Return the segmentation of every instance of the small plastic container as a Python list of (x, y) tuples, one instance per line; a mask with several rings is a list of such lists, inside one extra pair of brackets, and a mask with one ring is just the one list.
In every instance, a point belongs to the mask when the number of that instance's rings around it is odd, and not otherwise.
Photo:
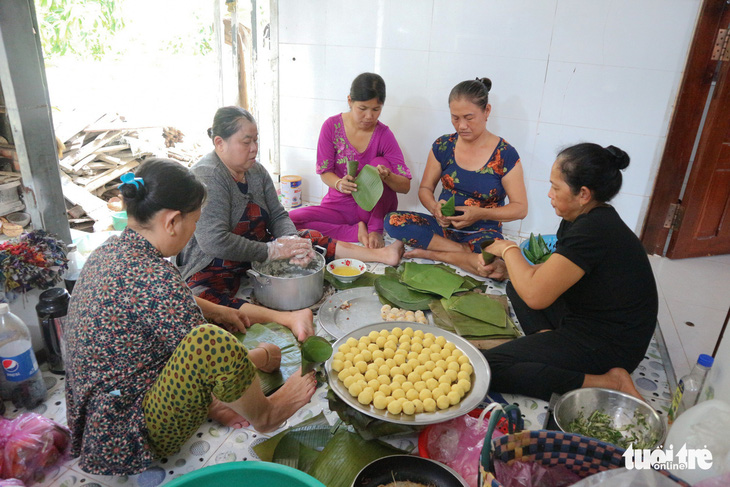
[(112, 217), (112, 225), (115, 230), (123, 230), (126, 228), (128, 220), (127, 213), (126, 211), (121, 211), (113, 214)]

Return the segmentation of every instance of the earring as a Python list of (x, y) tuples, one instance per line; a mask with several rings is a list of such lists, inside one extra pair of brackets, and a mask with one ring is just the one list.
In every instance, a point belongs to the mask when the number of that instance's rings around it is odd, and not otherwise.
[(170, 236), (175, 236), (175, 232), (173, 230), (171, 233), (170, 231)]

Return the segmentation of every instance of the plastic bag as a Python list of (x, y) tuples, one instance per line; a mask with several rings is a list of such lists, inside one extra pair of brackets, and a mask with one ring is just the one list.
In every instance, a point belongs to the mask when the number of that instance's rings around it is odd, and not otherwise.
[(12, 420), (2, 418), (0, 422), (0, 459), (2, 463), (0, 470), (3, 479), (18, 479), (28, 483), (38, 473), (62, 460), (67, 455), (70, 445), (70, 433), (68, 429), (49, 419), (35, 413), (25, 413)]
[(677, 487), (678, 484), (666, 476), (652, 469), (635, 469), (629, 470), (623, 467), (604, 471), (585, 478), (573, 485), (576, 487), (611, 487), (615, 486), (630, 487)]
[[(517, 461), (511, 464), (508, 464), (498, 460), (494, 460), (495, 474), (495, 478), (502, 483), (504, 487), (564, 487), (572, 485), (581, 480), (581, 477), (577, 474), (560, 465), (552, 466), (547, 466), (534, 462), (527, 462)], [(614, 485), (625, 485), (619, 483)]]
[[(464, 415), (443, 423), (430, 426), (426, 437), (428, 453), (431, 459), (441, 462), (457, 471), (466, 482), (472, 487), (477, 487), (479, 474), (479, 460), (488, 426), (488, 421), (468, 415)], [(498, 429), (494, 431), (492, 438), (504, 436), (505, 432)], [(499, 424), (502, 430), (506, 427), (506, 421), (503, 417)], [(483, 416), (489, 416), (488, 410)]]
[(22, 481), (18, 479), (3, 479), (1, 480), (0, 481), (0, 487), (26, 487), (26, 484)]
[(311, 240), (295, 236), (280, 237), (273, 241), (267, 243), (268, 256), (268, 260), (277, 260), (290, 259), (290, 263), (295, 265), (306, 266), (314, 256), (314, 251)]

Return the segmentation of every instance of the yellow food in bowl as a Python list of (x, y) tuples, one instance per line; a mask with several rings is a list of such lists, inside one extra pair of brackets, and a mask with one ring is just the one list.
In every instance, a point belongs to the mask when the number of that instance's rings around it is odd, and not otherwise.
[[(446, 409), (459, 403), (472, 386), (471, 377), (474, 368), (465, 354), (442, 336), (437, 337), (429, 332), (423, 336), (433, 342), (431, 351), (444, 351), (444, 359), (440, 355), (438, 362), (434, 362), (428, 357), (415, 354), (409, 355), (410, 345), (420, 339), (412, 328), (397, 327), (390, 330), (374, 331), (358, 340), (352, 337), (339, 347), (333, 358), (331, 367), (350, 394), (366, 407), (370, 405), (379, 410), (386, 410), (392, 414), (404, 414), (409, 415)], [(364, 354), (373, 343), (377, 349), (368, 354)], [(384, 352), (392, 357), (385, 360), (379, 356)]]
[(355, 276), (360, 274), (360, 270), (356, 268), (348, 266), (337, 266), (332, 269), (331, 272), (336, 275), (345, 276)]

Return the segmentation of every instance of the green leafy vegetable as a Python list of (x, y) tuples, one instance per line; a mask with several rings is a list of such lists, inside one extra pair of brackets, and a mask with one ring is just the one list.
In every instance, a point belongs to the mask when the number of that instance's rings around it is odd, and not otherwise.
[(441, 208), (441, 212), (443, 216), (453, 216), (455, 213), (455, 197), (456, 196), (452, 195), (447, 202), (443, 204)]
[(634, 411), (634, 422), (619, 429), (613, 426), (612, 418), (600, 410), (595, 410), (588, 418), (584, 418), (582, 411), (568, 426), (568, 431), (574, 433), (598, 439), (605, 442), (610, 443), (625, 449), (631, 444), (636, 449), (648, 449), (653, 448), (658, 440), (655, 436), (647, 434), (647, 425), (646, 417), (642, 412)]
[(377, 169), (369, 165), (365, 165), (362, 169), (354, 181), (357, 185), (357, 190), (352, 193), (356, 203), (365, 211), (371, 211), (380, 199), (383, 192), (383, 184)]

